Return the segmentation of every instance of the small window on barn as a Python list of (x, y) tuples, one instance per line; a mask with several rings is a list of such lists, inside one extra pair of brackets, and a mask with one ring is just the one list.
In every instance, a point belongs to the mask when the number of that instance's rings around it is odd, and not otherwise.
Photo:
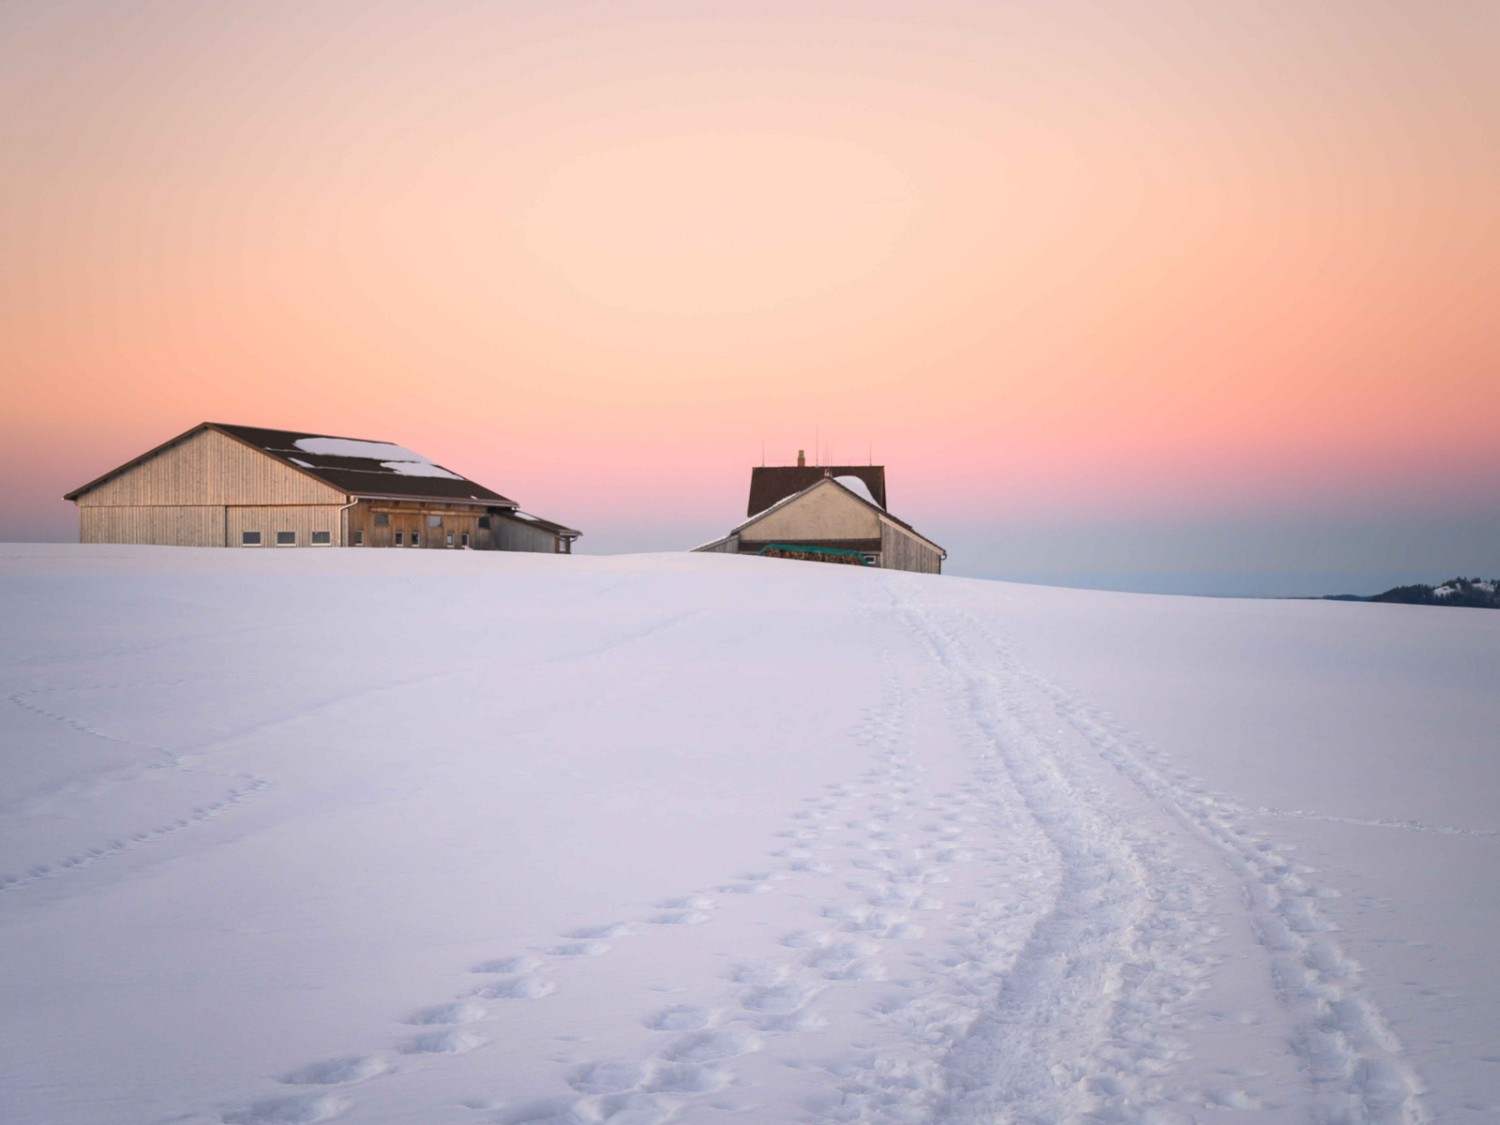
[(427, 518), (427, 526), (430, 528), (439, 528), (443, 526), (442, 515), (429, 515)]
[(450, 548), (454, 546), (455, 537), (453, 532), (449, 531), (446, 535), (446, 546)]
[(295, 546), (297, 541), (296, 531), (278, 531), (276, 534), (276, 545), (281, 546)]
[(389, 526), (389, 513), (377, 512), (374, 515), (374, 526)]
[(403, 533), (404, 532), (398, 531), (394, 533), (395, 545), (402, 546), (404, 542)]
[(469, 547), (470, 543), (470, 534), (466, 532), (461, 534), (461, 546), (465, 548)]
[(490, 517), (486, 516), (478, 518), (478, 528), (486, 530), (490, 529), (491, 525)]
[(411, 546), (415, 547), (420, 546), (420, 533), (414, 530), (411, 534)]
[(257, 531), (243, 531), (241, 535), (241, 546), (260, 546), (262, 542), (261, 532)]
[(364, 545), (364, 534), (363, 530), (355, 530), (353, 533), (353, 545), (357, 547)]
[(313, 531), (311, 534), (311, 544), (315, 546), (320, 545), (331, 545), (331, 531)]

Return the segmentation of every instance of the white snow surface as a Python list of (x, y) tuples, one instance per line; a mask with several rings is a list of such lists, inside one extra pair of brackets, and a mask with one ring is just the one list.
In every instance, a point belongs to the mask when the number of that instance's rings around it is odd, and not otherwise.
[(0, 951), (0, 1121), (54, 1125), (366, 1123), (828, 1122), (1492, 1123), (1500, 1112), (1500, 973), (1493, 949), (1500, 895), (1500, 697), (1492, 691), (1500, 614), (1352, 603), (1216, 600), (1084, 592), (722, 555), (560, 556), (474, 552), (283, 551), (0, 545)]
[(840, 475), (834, 477), (835, 482), (847, 489), (862, 499), (878, 508), (879, 504), (863, 479), (854, 475)]
[(464, 479), (437, 465), (421, 455), (392, 443), (371, 442), (353, 439), (313, 437), (299, 439), (294, 443), (297, 448), (307, 452), (321, 455), (357, 458), (381, 461), (382, 467), (401, 475), (421, 477), (436, 477), (448, 479)]

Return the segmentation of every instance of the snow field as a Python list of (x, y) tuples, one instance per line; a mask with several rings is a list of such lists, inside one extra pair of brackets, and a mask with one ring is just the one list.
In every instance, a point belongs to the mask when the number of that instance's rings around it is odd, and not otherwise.
[[(1426, 902), (1425, 946), (1447, 954), (1409, 977), (1417, 892), (1396, 865), (1360, 866), (1394, 839), (1441, 847), (1493, 881), (1500, 823), (1409, 817), (1395, 804), (1259, 785), (1234, 799), (1199, 775), (1234, 776), (1241, 763), (1172, 734), (1181, 719), (1154, 705), (1136, 713), (1157, 744), (1078, 689), (1099, 670), (1055, 633), (1084, 598), (1099, 637), (1127, 635), (1145, 603), (1188, 635), (1224, 628), (1216, 602), (1095, 595), (715, 556), (578, 559), (337, 553), (264, 557), (201, 550), (9, 548), (4, 567), (5, 804), (0, 807), (0, 1117), (54, 1122), (617, 1122), (1481, 1122), (1497, 1113), (1494, 1012), (1456, 993), (1493, 994), (1495, 969), (1442, 928), (1470, 906)], [(1246, 604), (1293, 648), (1330, 607)], [(1494, 654), (1495, 632), (1467, 632), (1452, 643), (1467, 658)], [(1499, 716), (1492, 696), (1463, 695), (1470, 727)], [(1473, 748), (1458, 738), (1432, 749), (1459, 771)], [(1192, 675), (1224, 678), (1205, 634)], [(1400, 973), (1367, 969), (1391, 947)], [(1288, 722), (1265, 704), (1261, 734)], [(1143, 667), (1166, 656), (1137, 643)]]

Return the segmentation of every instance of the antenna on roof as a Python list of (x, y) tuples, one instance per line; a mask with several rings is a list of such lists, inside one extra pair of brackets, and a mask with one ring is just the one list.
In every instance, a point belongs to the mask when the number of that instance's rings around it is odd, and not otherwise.
[(765, 442), (761, 441), (762, 449), (761, 467), (765, 467)]

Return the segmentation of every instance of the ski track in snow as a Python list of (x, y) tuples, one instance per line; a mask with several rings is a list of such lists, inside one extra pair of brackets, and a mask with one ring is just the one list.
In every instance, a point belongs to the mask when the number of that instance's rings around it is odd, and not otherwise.
[(1414, 820), (1400, 819), (1372, 819), (1326, 814), (1308, 810), (1285, 810), (1263, 806), (1248, 811), (1261, 816), (1307, 820), (1356, 826), (1389, 829), (1454, 836), (1500, 837), (1500, 830), (1480, 829), (1428, 824)]
[(1210, 961), (1205, 947), (1213, 929), (1191, 927), (1201, 908), (1203, 889), (1160, 849), (1136, 841), (1110, 816), (1100, 795), (1075, 773), (1044, 719), (1024, 700), (1013, 678), (998, 676), (955, 623), (902, 604), (897, 611), (945, 671), (960, 724), (967, 724), (981, 782), (992, 805), (1024, 807), (1055, 857), (1060, 877), (1010, 965), (988, 965), (995, 979), (973, 1023), (950, 1042), (939, 1069), (943, 1084), (931, 1104), (907, 1119), (951, 1122), (1144, 1121), (1168, 1098), (1164, 1077), (1187, 1048), (1172, 1032), (1177, 1006), (1197, 992)]
[(1360, 983), (1361, 967), (1339, 946), (1331, 925), (1316, 904), (1329, 893), (1311, 885), (1304, 877), (1311, 873), (1245, 824), (1249, 811), (1213, 793), (1151, 751), (1114, 722), (1031, 669), (1018, 664), (1003, 642), (995, 642), (998, 658), (1012, 673), (1050, 698), (1057, 714), (1085, 739), (1100, 756), (1160, 806), (1197, 831), (1241, 881), (1245, 902), (1280, 996), (1298, 1026), (1292, 1045), (1312, 1086), (1314, 1119), (1333, 1125), (1423, 1125), (1431, 1119), (1420, 1096), (1424, 1087), (1396, 1035)]
[[(556, 1096), (523, 1103), (479, 1096), (461, 1104), (492, 1125), (651, 1125), (706, 1107), (746, 1110), (741, 1060), (824, 1025), (828, 1001), (842, 990), (882, 988), (865, 1017), (898, 1036), (902, 1051), (871, 1048), (842, 1063), (813, 1063), (827, 1092), (804, 1103), (798, 1119), (817, 1122), (1136, 1123), (1197, 1120), (1187, 1107), (1260, 1108), (1242, 1089), (1184, 1090), (1174, 1071), (1186, 1054), (1186, 1005), (1205, 986), (1217, 927), (1206, 918), (1207, 878), (1166, 843), (1141, 837), (1099, 788), (1090, 767), (1105, 762), (1211, 849), (1236, 877), (1271, 975), (1298, 1028), (1293, 1048), (1309, 1081), (1306, 1112), (1323, 1125), (1426, 1125), (1420, 1082), (1318, 908), (1305, 872), (1244, 823), (1256, 814), (1209, 795), (1095, 710), (1025, 666), (981, 621), (898, 600), (893, 613), (931, 665), (905, 682), (888, 661), (882, 704), (854, 732), (874, 760), (862, 775), (802, 799), (764, 867), (642, 906), (635, 917), (571, 929), (541, 948), (506, 951), (470, 967), (483, 983), (394, 1018), (407, 1027), (397, 1041), (360, 1053), (304, 1063), (282, 1076), (276, 1093), (217, 1113), (224, 1125), (294, 1125), (342, 1116), (383, 1076), (486, 1047), (485, 1026), (569, 987), (569, 966), (672, 927), (704, 925), (745, 899), (790, 885), (822, 894), (824, 926), (781, 933), (763, 957), (734, 966), (720, 993), (659, 1006), (643, 991), (639, 1020), (660, 1042), (646, 1057), (588, 1059), (572, 1067)], [(941, 788), (925, 777), (921, 731), (908, 714), (918, 694), (940, 704), (970, 764), (968, 780)], [(572, 659), (587, 660), (685, 622), (692, 614), (675, 617)], [(948, 903), (939, 897), (948, 883), (962, 884), (964, 897)]]

